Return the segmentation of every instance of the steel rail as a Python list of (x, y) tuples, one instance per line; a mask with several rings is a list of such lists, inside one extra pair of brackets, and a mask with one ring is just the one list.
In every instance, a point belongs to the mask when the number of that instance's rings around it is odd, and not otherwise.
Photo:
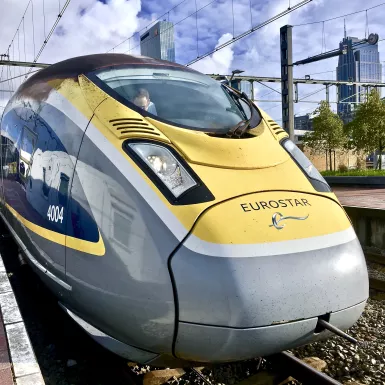
[(287, 352), (282, 352), (265, 358), (272, 363), (278, 372), (286, 372), (290, 376), (294, 378), (298, 381), (305, 385), (341, 385), (341, 383), (321, 372), (308, 365), (293, 355), (292, 355)]

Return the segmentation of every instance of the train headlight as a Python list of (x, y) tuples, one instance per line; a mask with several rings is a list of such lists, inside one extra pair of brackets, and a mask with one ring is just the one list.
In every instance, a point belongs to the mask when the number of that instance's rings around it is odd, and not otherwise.
[(290, 155), (305, 174), (316, 190), (322, 192), (330, 192), (331, 190), (328, 184), (319, 172), (301, 150), (289, 139), (285, 139), (282, 143), (282, 145)]
[(163, 183), (174, 196), (176, 198), (191, 188), (196, 186), (198, 184), (171, 152), (166, 147), (151, 143), (142, 143), (133, 142), (127, 144), (155, 174)]

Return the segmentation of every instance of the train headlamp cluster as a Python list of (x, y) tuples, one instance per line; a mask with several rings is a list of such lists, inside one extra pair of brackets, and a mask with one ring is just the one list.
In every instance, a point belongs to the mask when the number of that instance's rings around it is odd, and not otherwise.
[(177, 198), (186, 191), (197, 185), (196, 181), (189, 174), (183, 166), (168, 149), (158, 145), (150, 143), (129, 143), (128, 145), (150, 168), (159, 178), (173, 195)]
[(282, 142), (283, 146), (286, 150), (296, 162), (298, 165), (308, 177), (311, 182), (314, 181), (317, 183), (312, 183), (314, 188), (318, 191), (329, 192), (330, 188), (327, 182), (311, 162), (305, 155), (291, 140), (287, 139)]

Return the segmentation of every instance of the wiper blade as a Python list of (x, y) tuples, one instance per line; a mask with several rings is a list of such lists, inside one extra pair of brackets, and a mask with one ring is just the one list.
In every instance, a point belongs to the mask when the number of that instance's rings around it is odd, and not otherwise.
[(254, 117), (254, 106), (253, 106), (251, 101), (245, 93), (246, 92), (239, 93), (235, 91), (229, 87), (227, 87), (229, 91), (236, 95), (236, 97), (240, 99), (245, 101), (250, 109), (251, 115), (249, 119), (243, 120), (242, 120), (233, 127), (229, 129), (230, 130), (226, 133), (227, 137), (231, 137), (235, 136), (239, 138), (250, 128), (250, 124)]
[(243, 120), (241, 121), (233, 127), (229, 129), (229, 130), (226, 135), (227, 137), (231, 137), (235, 136), (239, 138), (242, 136), (249, 127), (250, 125), (250, 119), (248, 120)]

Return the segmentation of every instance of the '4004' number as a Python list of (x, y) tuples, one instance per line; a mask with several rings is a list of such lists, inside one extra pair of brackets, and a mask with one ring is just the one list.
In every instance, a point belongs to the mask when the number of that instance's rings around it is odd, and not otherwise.
[(60, 219), (60, 223), (62, 223), (63, 219), (64, 207), (59, 208), (59, 206), (50, 205), (48, 209), (47, 216), (50, 221), (58, 222)]

